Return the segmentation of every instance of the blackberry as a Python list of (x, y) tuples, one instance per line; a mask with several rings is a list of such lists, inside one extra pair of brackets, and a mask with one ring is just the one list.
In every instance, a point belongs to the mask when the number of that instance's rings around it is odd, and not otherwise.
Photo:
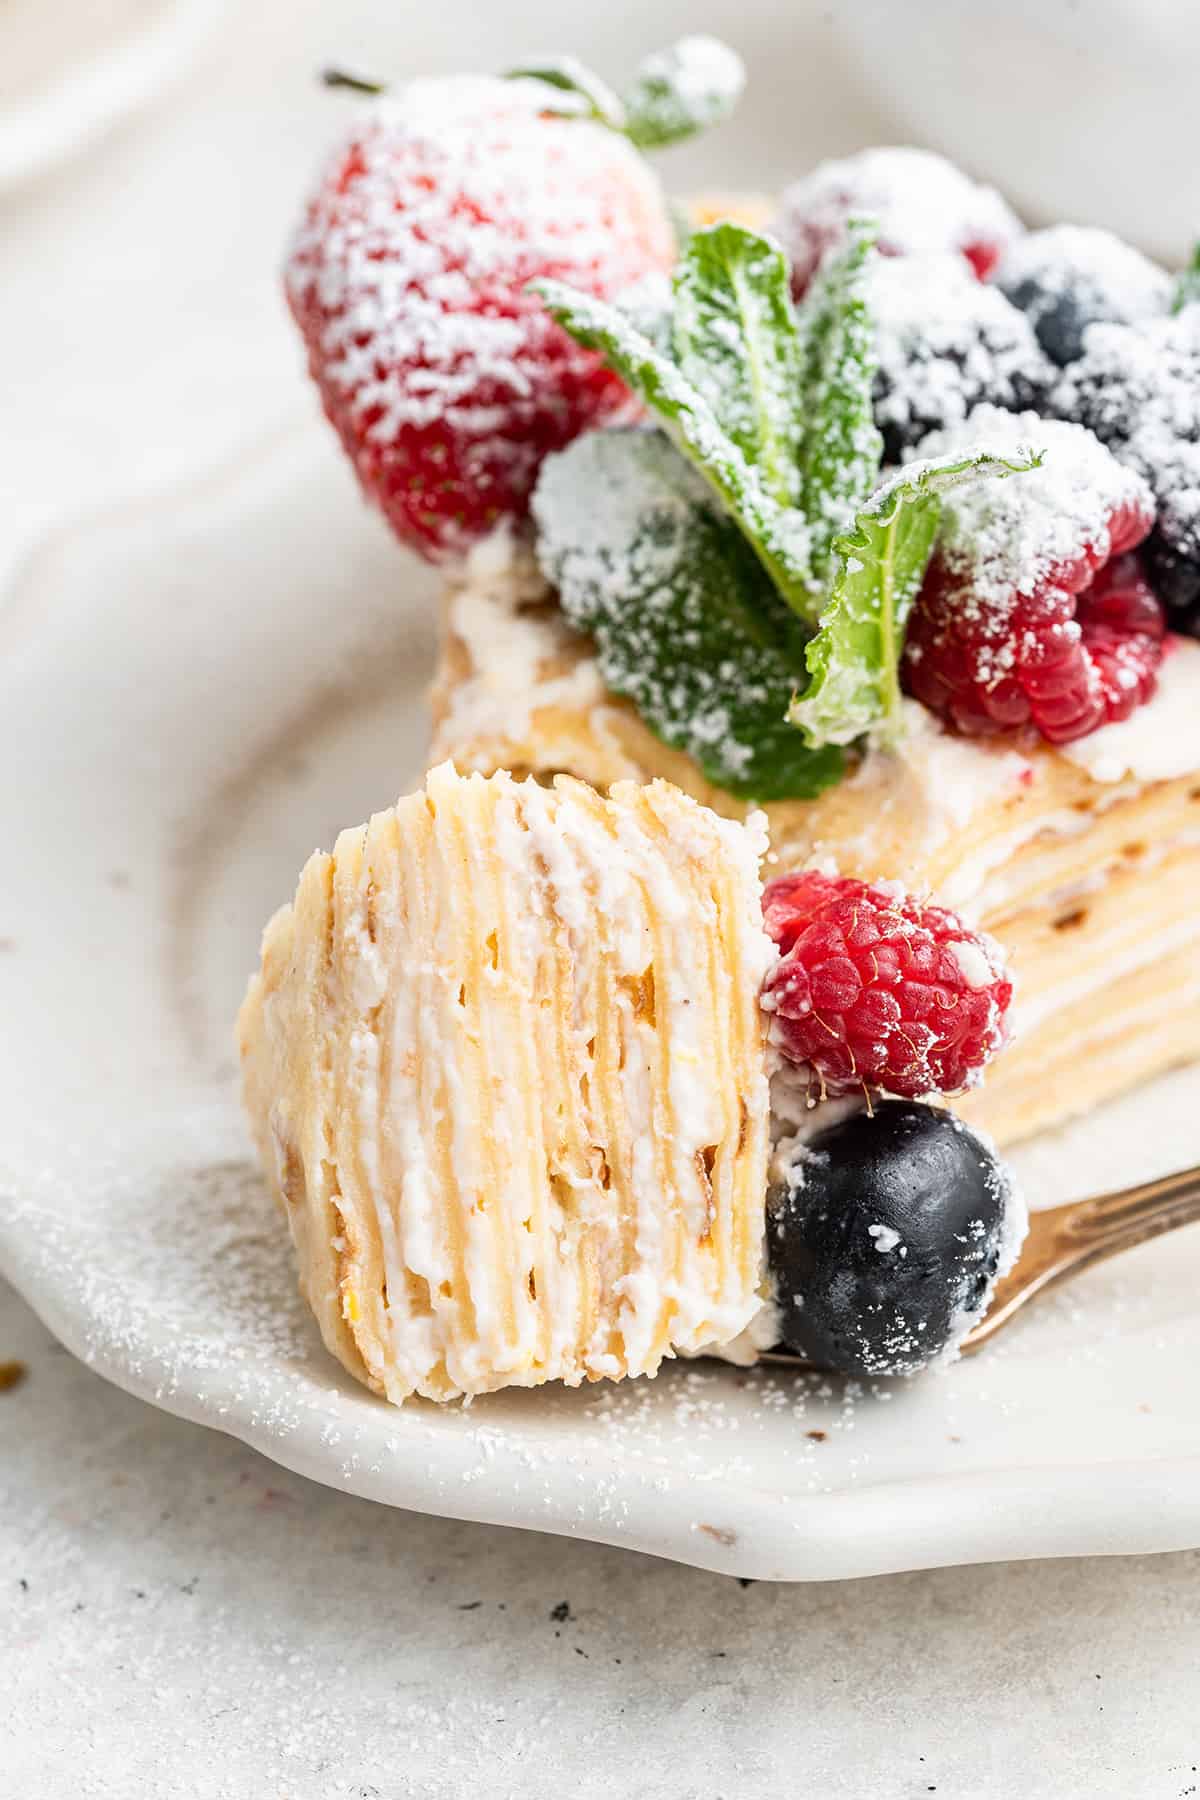
[(1126, 325), (1098, 324), (1088, 329), (1083, 355), (1065, 369), (1047, 399), (1047, 411), (1091, 428), (1119, 460), (1142, 475), (1152, 491), (1157, 509), (1156, 526), (1144, 549), (1148, 569), (1174, 629), (1200, 634), (1200, 304), (1191, 304), (1173, 316)]
[(1171, 628), (1200, 639), (1200, 558), (1182, 554), (1167, 541), (1162, 531), (1155, 530), (1146, 544), (1143, 554), (1152, 587), (1167, 609)]
[(1011, 243), (994, 277), (997, 287), (1027, 316), (1046, 355), (1061, 368), (1082, 355), (1086, 327), (1098, 322), (1127, 324), (1166, 314), (1173, 285), (1166, 271), (1111, 233), (1100, 228), (1062, 225), (1026, 234)]
[(784, 1346), (821, 1366), (853, 1376), (909, 1375), (951, 1351), (986, 1309), (995, 1281), (1013, 1265), (1025, 1228), (1025, 1211), (1004, 1166), (990, 1145), (949, 1112), (921, 1103), (891, 1100), (878, 1104), (873, 1114), (858, 1112), (818, 1133), (796, 1153), (783, 1184), (769, 1195), (767, 1240)]
[(875, 322), (878, 365), (873, 392), (876, 422), (884, 436), (886, 457), (895, 462), (932, 430), (958, 427), (977, 404), (987, 402), (1014, 412), (1038, 406), (1057, 373), (1039, 347), (1029, 320), (995, 287), (978, 282), (962, 258), (948, 253), (877, 259), (869, 274), (867, 300)]

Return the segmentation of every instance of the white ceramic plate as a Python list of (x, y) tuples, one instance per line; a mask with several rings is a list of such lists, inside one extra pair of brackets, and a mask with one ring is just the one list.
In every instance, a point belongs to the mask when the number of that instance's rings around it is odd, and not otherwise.
[[(1200, 1544), (1200, 1433), (1194, 1376), (1200, 1353), (1200, 1239), (1187, 1233), (1146, 1248), (1051, 1300), (986, 1354), (944, 1375), (867, 1392), (781, 1372), (676, 1365), (654, 1383), (496, 1396), (467, 1408), (388, 1407), (351, 1383), (327, 1355), (296, 1296), (289, 1249), (251, 1161), (234, 1094), (230, 1023), (267, 913), (287, 895), (306, 852), (417, 780), (426, 730), (422, 697), (433, 646), (432, 581), (401, 558), (359, 501), (325, 430), (308, 422), (196, 490), (115, 513), (109, 525), (65, 534), (34, 563), (0, 615), (0, 821), (8, 857), (0, 893), (0, 1265), (67, 1345), (110, 1379), (167, 1409), (231, 1432), (306, 1475), (391, 1504), (601, 1538), (741, 1575), (795, 1579), (857, 1575), (973, 1560), (1176, 1548)], [(1023, 1154), (1033, 1199), (1045, 1204), (1198, 1159), (1200, 1078), (1192, 1071)]]

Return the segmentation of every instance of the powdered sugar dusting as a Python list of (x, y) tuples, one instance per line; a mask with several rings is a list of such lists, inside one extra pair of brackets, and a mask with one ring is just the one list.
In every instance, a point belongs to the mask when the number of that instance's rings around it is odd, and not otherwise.
[(867, 298), (876, 324), (878, 371), (875, 383), (875, 414), (892, 457), (932, 429), (958, 426), (980, 400), (1017, 411), (1033, 406), (1051, 383), (1056, 372), (1040, 350), (1029, 321), (994, 287), (978, 282), (961, 256), (946, 252), (877, 259), (869, 274)]
[(1109, 231), (1095, 227), (1062, 224), (1020, 236), (1011, 243), (995, 275), (996, 284), (1026, 316), (1044, 348), (1060, 363), (1079, 356), (1086, 327), (1099, 320), (1128, 323), (1166, 313), (1173, 285), (1166, 271)]
[(876, 147), (845, 159), (824, 162), (784, 192), (776, 230), (792, 256), (798, 285), (806, 285), (826, 249), (840, 241), (850, 213), (875, 216), (880, 224), (879, 246), (885, 254), (902, 255), (928, 251), (982, 251), (983, 273), (1004, 245), (1023, 230), (1015, 215), (995, 189), (977, 184), (946, 159), (930, 151), (909, 147)]
[(1053, 582), (1055, 572), (1075, 563), (1086, 546), (1098, 564), (1108, 559), (1113, 514), (1128, 507), (1152, 511), (1152, 499), (1142, 478), (1120, 465), (1092, 433), (1077, 425), (1043, 419), (1034, 413), (1012, 414), (987, 405), (977, 407), (958, 429), (933, 434), (918, 447), (922, 459), (985, 447), (1012, 458), (1035, 449), (1045, 454), (1042, 467), (1004, 482), (986, 483), (953, 492), (945, 502), (938, 554), (950, 570), (969, 575), (969, 592), (963, 597), (964, 608), (1008, 610), (1016, 597), (1037, 595)]
[(1200, 559), (1200, 304), (1192, 304), (1176, 315), (1133, 326), (1095, 324), (1085, 333), (1083, 357), (1064, 372), (1049, 401), (1053, 411), (1089, 426), (1122, 462), (1139, 473), (1151, 487), (1159, 506), (1157, 531), (1173, 550), (1193, 560)]
[[(476, 435), (503, 422), (497, 408), (506, 398), (530, 396), (527, 314), (537, 315), (540, 303), (510, 304), (525, 278), (551, 273), (606, 292), (630, 284), (645, 272), (643, 258), (631, 255), (596, 196), (614, 173), (642, 194), (648, 219), (659, 203), (653, 178), (638, 155), (616, 135), (586, 121), (553, 121), (539, 115), (546, 96), (538, 84), (463, 77), (451, 81), (415, 81), (354, 128), (353, 180), (335, 186), (349, 149), (339, 145), (323, 185), (292, 246), (286, 272), (289, 294), (298, 308), (315, 300), (329, 319), (321, 342), (327, 378), (353, 398), (372, 440), (387, 443), (406, 425), (423, 426), (440, 419)], [(480, 381), (494, 384), (496, 400), (480, 403)], [(489, 290), (499, 290), (500, 307), (479, 304)], [(397, 372), (413, 365), (420, 371), (404, 380)]]

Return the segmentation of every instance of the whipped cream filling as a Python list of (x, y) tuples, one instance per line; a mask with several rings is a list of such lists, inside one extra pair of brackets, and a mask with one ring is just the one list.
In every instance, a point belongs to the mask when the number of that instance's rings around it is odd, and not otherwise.
[(877, 803), (877, 817), (903, 816), (908, 841), (915, 852), (930, 856), (970, 825), (977, 813), (1001, 794), (1029, 778), (1031, 767), (1028, 758), (1008, 746), (959, 737), (945, 731), (932, 713), (914, 699), (902, 701), (903, 735), (894, 749), (872, 749), (849, 781), (853, 788), (870, 790)]
[(1200, 769), (1200, 643), (1174, 635), (1168, 638), (1154, 696), (1125, 719), (1061, 747), (1061, 754), (1101, 783), (1114, 783), (1129, 779), (1142, 783), (1179, 778)]
[(544, 671), (563, 655), (567, 630), (557, 612), (537, 609), (552, 597), (527, 547), (504, 525), (473, 546), (448, 599), (448, 627), (467, 647), (473, 668), (469, 678), (454, 685), (448, 695), (448, 712), (438, 732), (452, 754), (456, 744), (472, 738), (522, 738), (528, 734), (534, 709), (556, 706), (588, 713), (606, 698), (606, 690), (593, 657), (581, 657), (564, 674), (547, 676)]

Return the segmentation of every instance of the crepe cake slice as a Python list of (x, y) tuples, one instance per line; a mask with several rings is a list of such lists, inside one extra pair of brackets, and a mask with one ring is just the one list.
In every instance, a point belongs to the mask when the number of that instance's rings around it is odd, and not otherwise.
[(266, 1172), (292, 1230), (303, 1288), (328, 1345), (350, 1372), (395, 1403), (415, 1394), (439, 1401), (501, 1388), (652, 1373), (664, 1357), (735, 1338), (761, 1308), (769, 1101), (758, 990), (775, 953), (761, 926), (758, 867), (766, 842), (762, 824), (724, 821), (666, 783), (618, 784), (607, 798), (566, 777), (548, 787), (502, 774), (460, 776), (447, 764), (430, 772), (424, 787), (308, 861), (294, 900), (271, 920), (238, 1025), (247, 1106)]

